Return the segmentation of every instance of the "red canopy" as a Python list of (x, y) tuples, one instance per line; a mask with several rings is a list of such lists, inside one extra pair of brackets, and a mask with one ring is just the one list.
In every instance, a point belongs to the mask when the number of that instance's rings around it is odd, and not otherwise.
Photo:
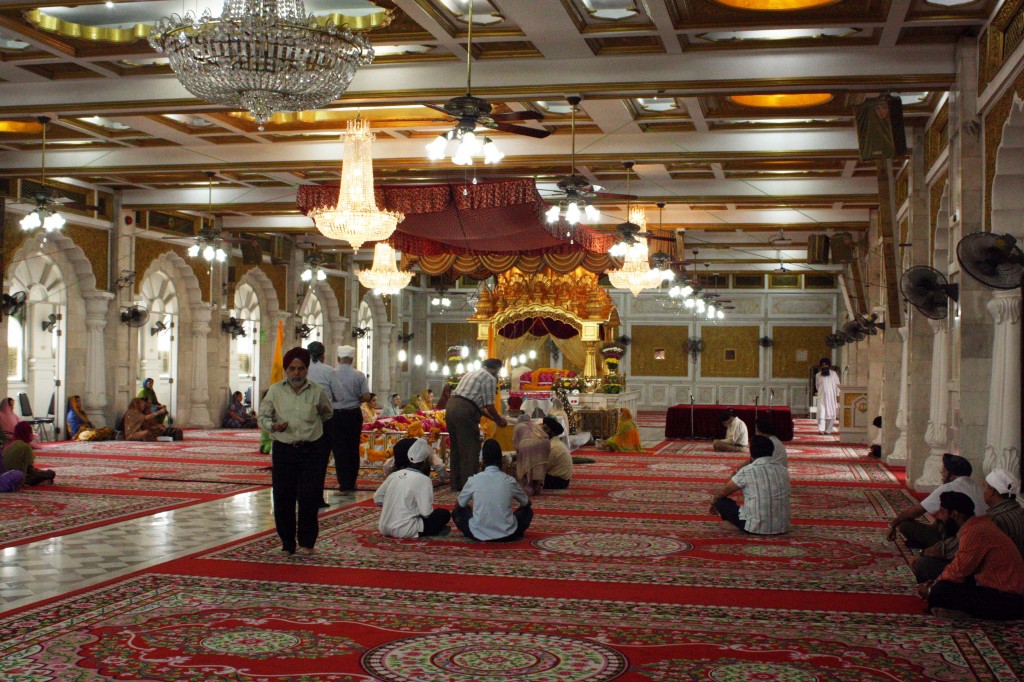
[[(578, 227), (571, 245), (567, 239), (555, 237), (543, 215), (547, 208), (531, 178), (473, 184), (455, 184), (420, 186), (379, 186), (375, 188), (377, 206), (383, 209), (400, 211), (406, 215), (389, 241), (395, 248), (410, 255), (429, 256), (447, 253), (514, 253), (536, 255), (553, 252), (568, 253), (585, 250), (605, 254), (615, 241), (615, 236), (599, 234), (584, 226)], [(297, 206), (306, 214), (315, 207), (337, 205), (339, 186), (302, 186), (298, 189)]]

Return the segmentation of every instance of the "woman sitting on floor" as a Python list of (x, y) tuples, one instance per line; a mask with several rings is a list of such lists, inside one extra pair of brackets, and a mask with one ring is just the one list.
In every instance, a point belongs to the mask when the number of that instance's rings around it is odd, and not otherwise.
[(434, 396), (432, 389), (427, 388), (420, 393), (417, 400), (417, 406), (420, 411), (429, 411), (435, 409)]
[(398, 393), (390, 394), (387, 404), (385, 404), (382, 410), (382, 417), (396, 417), (402, 414), (402, 410), (401, 397)]
[(52, 482), (56, 473), (52, 470), (42, 470), (34, 467), (35, 457), (31, 445), (34, 435), (30, 424), (26, 422), (20, 422), (14, 429), (13, 439), (8, 442), (2, 451), (2, 459), (4, 468), (22, 473), (25, 484), (34, 486), (47, 481)]
[(373, 424), (377, 419), (377, 395), (374, 393), (370, 393), (367, 401), (360, 404), (361, 413), (362, 413), (363, 426)]
[(617, 433), (605, 441), (604, 448), (611, 451), (622, 452), (644, 452), (638, 428), (628, 408), (620, 408)]
[(542, 424), (533, 422), (527, 415), (523, 414), (513, 433), (513, 443), (516, 453), (516, 478), (530, 496), (539, 495), (542, 489), (546, 473), (551, 446), (548, 435)]
[(9, 397), (0, 402), (0, 432), (0, 440), (5, 442), (11, 440), (14, 436), (14, 429), (21, 420), (14, 412), (14, 399)]
[(152, 412), (147, 409), (147, 401), (142, 398), (134, 398), (130, 402), (124, 417), (124, 424), (125, 440), (136, 441), (154, 441), (158, 437), (164, 434), (165, 428), (159, 421), (161, 417), (166, 415), (166, 408), (161, 407), (157, 412)]
[(223, 427), (236, 429), (243, 428), (257, 428), (257, 420), (255, 416), (250, 413), (244, 404), (244, 397), (241, 391), (236, 391), (232, 395), (225, 418), (223, 422)]
[(98, 441), (109, 440), (113, 434), (112, 430), (108, 427), (102, 427), (98, 429), (91, 423), (84, 409), (79, 395), (73, 395), (68, 400), (66, 416), (66, 423), (69, 440), (90, 441)]
[(163, 424), (168, 414), (166, 406), (159, 402), (154, 389), (154, 380), (151, 378), (146, 378), (143, 383), (136, 397), (144, 399), (148, 401), (154, 414), (158, 415), (158, 423)]

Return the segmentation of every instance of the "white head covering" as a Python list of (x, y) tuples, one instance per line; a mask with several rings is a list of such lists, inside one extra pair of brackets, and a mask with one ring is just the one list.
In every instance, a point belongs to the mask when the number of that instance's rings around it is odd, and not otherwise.
[(410, 448), (407, 455), (410, 462), (414, 464), (418, 464), (428, 460), (432, 453), (432, 449), (426, 439), (422, 438), (418, 438)]
[(337, 358), (354, 358), (356, 350), (353, 346), (349, 345), (339, 345), (337, 348)]
[(1013, 476), (1003, 469), (995, 469), (986, 476), (986, 482), (1001, 495), (1010, 494), (1017, 494), (1020, 490), (1020, 484)]

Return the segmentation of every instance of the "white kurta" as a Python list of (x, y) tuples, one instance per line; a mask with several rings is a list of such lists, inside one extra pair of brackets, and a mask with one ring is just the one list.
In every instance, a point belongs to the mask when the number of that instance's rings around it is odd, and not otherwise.
[(817, 407), (817, 416), (819, 420), (836, 420), (838, 412), (838, 399), (840, 388), (839, 374), (832, 369), (827, 376), (823, 376), (820, 371), (815, 374), (815, 385), (818, 396)]

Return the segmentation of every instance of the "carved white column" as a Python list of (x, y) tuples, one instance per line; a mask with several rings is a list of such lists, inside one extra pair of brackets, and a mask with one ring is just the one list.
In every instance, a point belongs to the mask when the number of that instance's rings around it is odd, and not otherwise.
[(907, 430), (908, 426), (907, 411), (909, 348), (908, 338), (910, 330), (905, 326), (897, 329), (902, 344), (898, 408), (896, 420), (896, 424), (899, 434), (891, 452), (886, 459), (886, 463), (898, 466), (905, 466), (908, 457), (907, 446)]
[(211, 308), (204, 306), (191, 309), (191, 328), (192, 340), (190, 410), (189, 425), (193, 427), (209, 428), (213, 426), (209, 411), (208, 352), (207, 346), (212, 314)]
[(1021, 295), (1019, 290), (996, 291), (986, 306), (995, 323), (993, 331), (992, 367), (990, 389), (989, 416), (984, 457), (984, 470), (986, 474), (995, 468), (1002, 468), (1016, 475), (1020, 465), (1020, 387)]
[(85, 324), (87, 333), (85, 367), (85, 389), (82, 397), (85, 410), (96, 427), (106, 426), (105, 413), (107, 408), (106, 379), (106, 370), (109, 359), (106, 355), (104, 333), (107, 325), (109, 304), (115, 294), (104, 291), (98, 291), (84, 299), (85, 305)]
[(374, 355), (377, 365), (379, 381), (374, 382), (377, 387), (376, 393), (385, 397), (391, 392), (393, 367), (394, 359), (392, 355), (393, 334), (395, 326), (393, 323), (382, 323), (377, 325), (374, 331), (376, 344)]
[(929, 319), (928, 323), (933, 333), (930, 396), (930, 412), (925, 436), (925, 440), (930, 449), (922, 473), (914, 483), (915, 490), (938, 487), (941, 483), (942, 454), (947, 451), (948, 441), (948, 425), (949, 395), (947, 386), (949, 369), (948, 358), (948, 319), (939, 320)]

